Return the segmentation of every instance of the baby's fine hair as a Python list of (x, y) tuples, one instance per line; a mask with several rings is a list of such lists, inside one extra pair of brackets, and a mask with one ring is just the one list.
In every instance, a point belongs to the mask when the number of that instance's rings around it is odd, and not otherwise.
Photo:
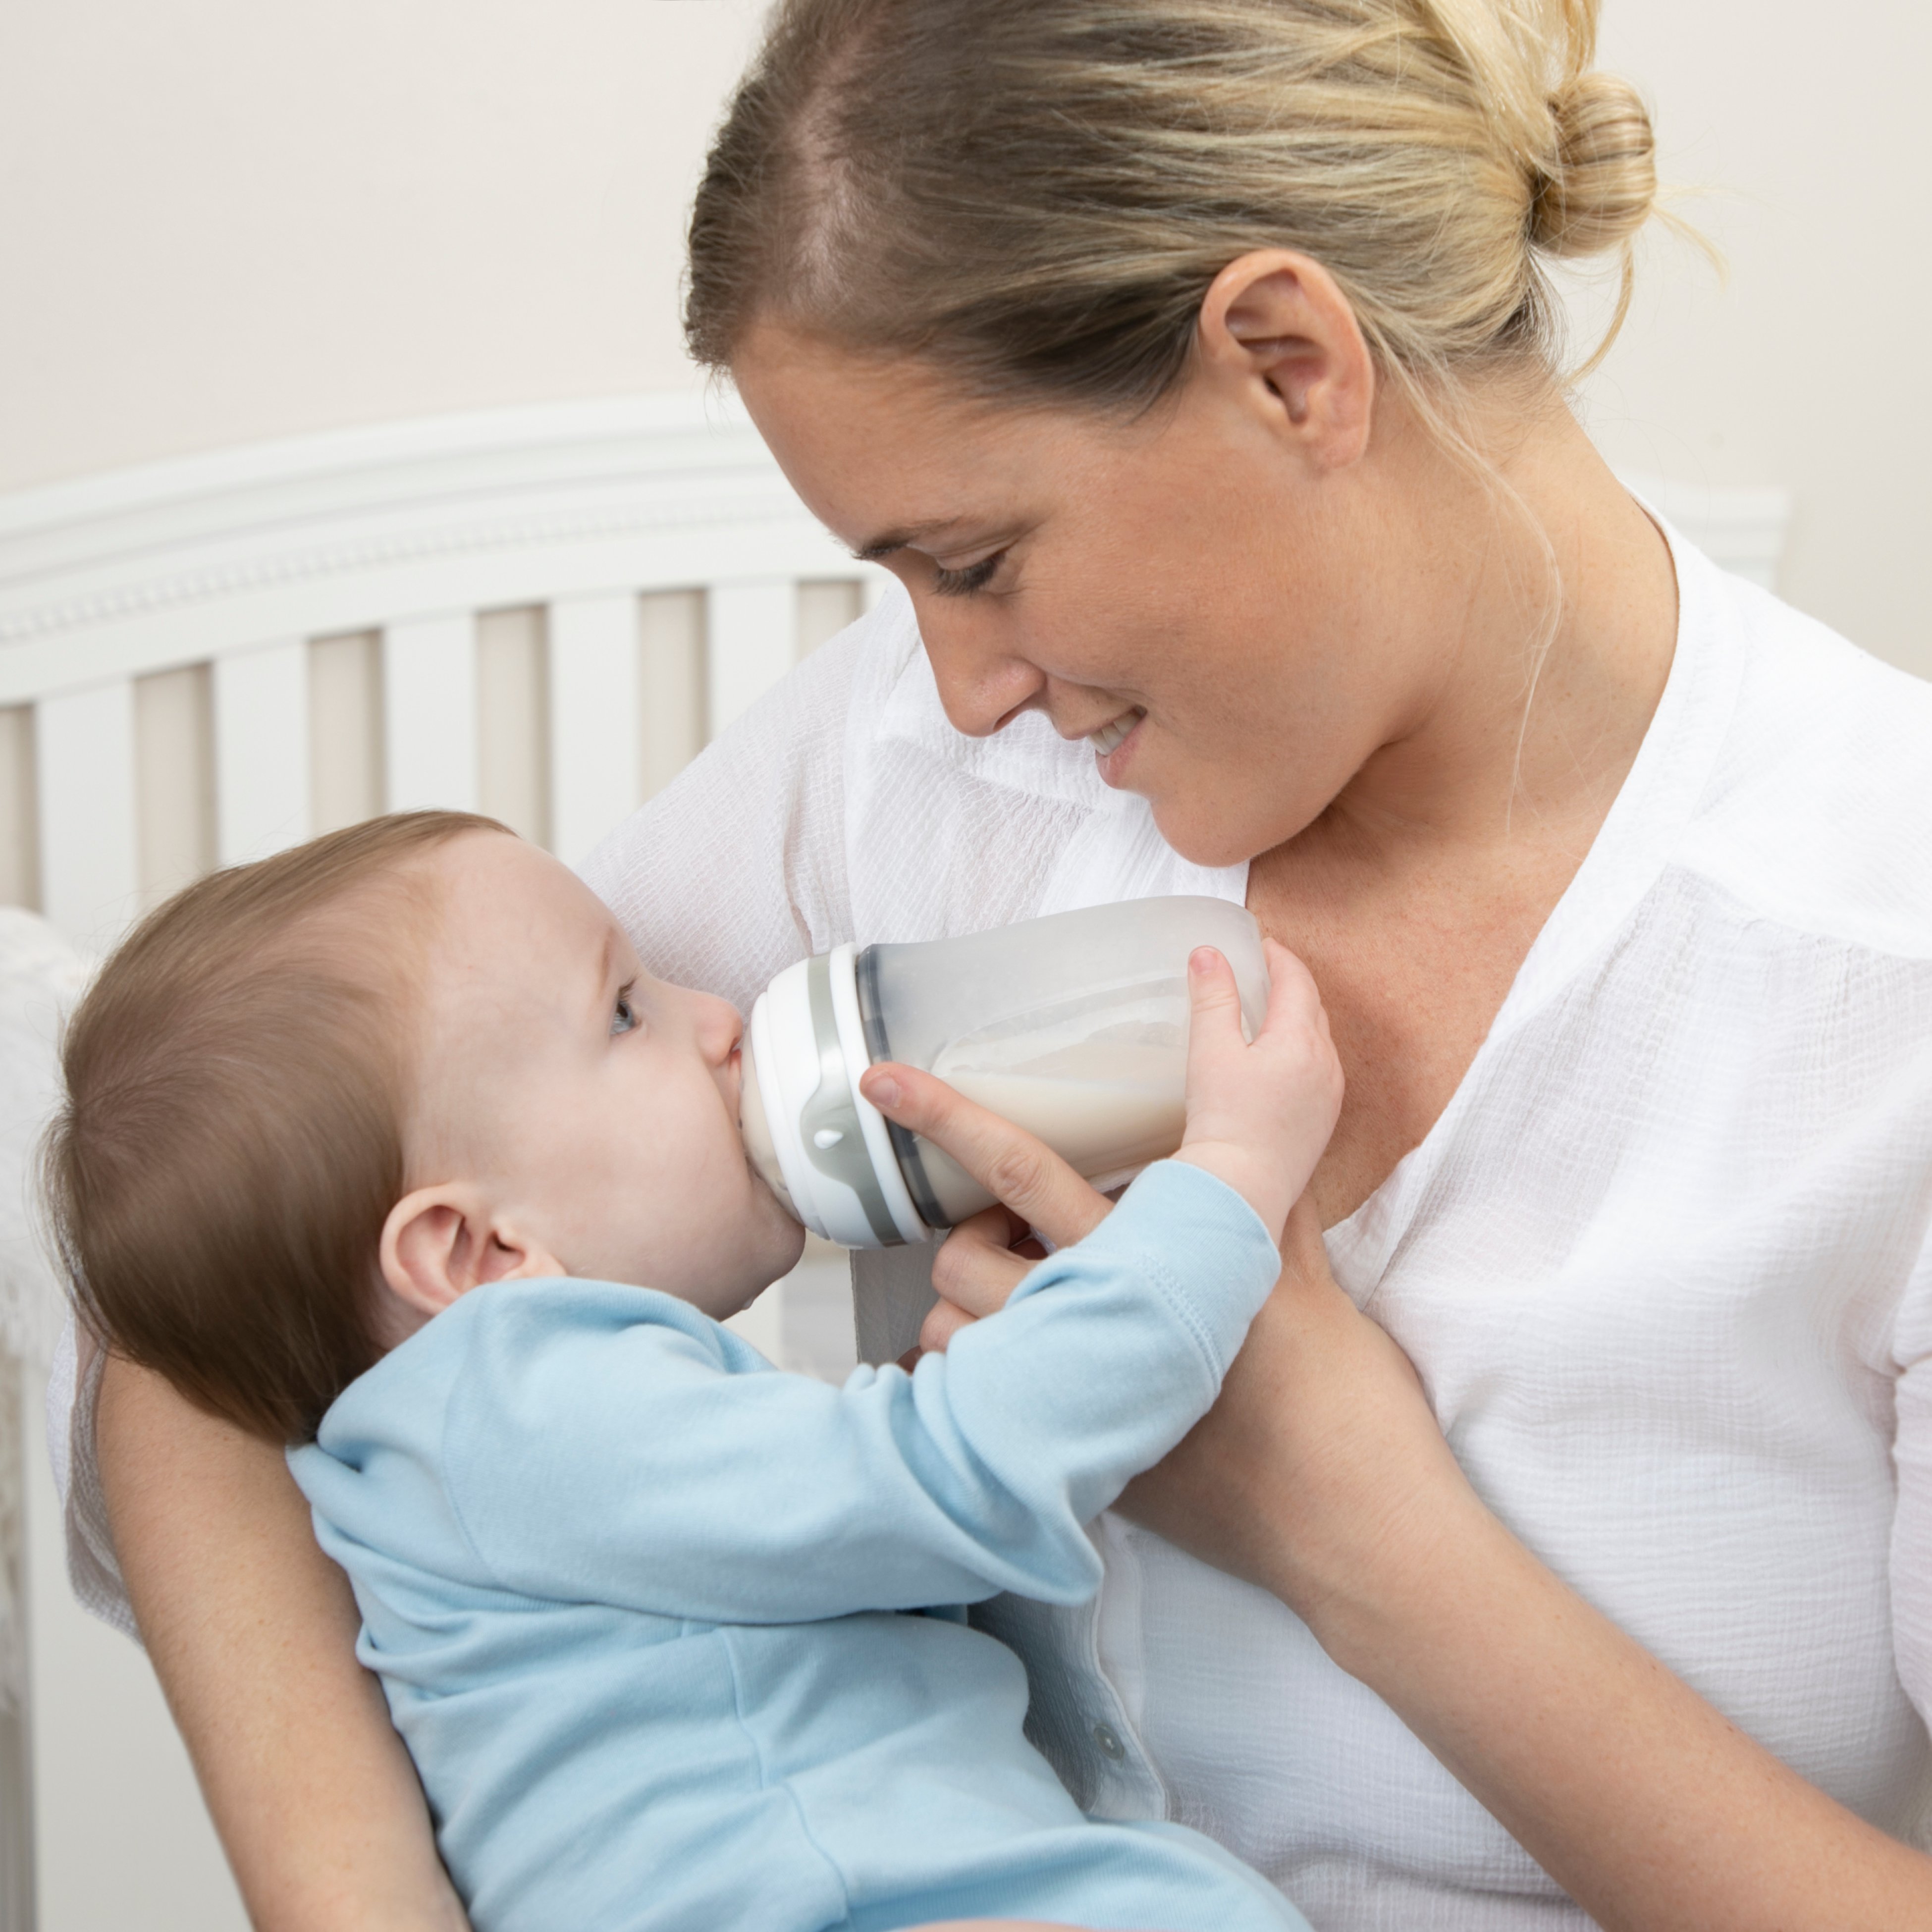
[(370, 820), (266, 860), (207, 875), (147, 916), (106, 962), (70, 1022), (62, 1049), (65, 1099), (43, 1150), (44, 1194), (77, 1318), (110, 1350), (160, 1373), (196, 1405), (256, 1434), (287, 1442), (311, 1438), (330, 1402), (382, 1353), (374, 1322), (381, 1228), (404, 1186), (404, 1130), (414, 986), (434, 896), (418, 862), (457, 836), (505, 827), (473, 814), (421, 811)]

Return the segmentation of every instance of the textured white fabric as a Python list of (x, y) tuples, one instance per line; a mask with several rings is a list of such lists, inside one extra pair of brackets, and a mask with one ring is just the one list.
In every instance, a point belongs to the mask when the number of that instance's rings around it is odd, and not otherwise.
[[(1666, 694), (1615, 808), (1442, 1120), (1370, 1202), (1328, 1237), (1338, 1278), (1412, 1354), (1457, 1455), (1485, 1498), (1546, 1562), (1800, 1772), (1881, 1826), (1907, 1832), (1921, 1809), (1932, 1673), (1932, 690), (1878, 664), (1678, 543), (1681, 638)], [(779, 964), (840, 940), (927, 938), (1102, 899), (1172, 890), (1245, 891), (1244, 869), (1204, 874), (1164, 848), (1142, 803), (1101, 786), (1088, 754), (1028, 717), (992, 741), (964, 741), (946, 725), (905, 605), (897, 600), (776, 694), (738, 736), (600, 850), (590, 870), (652, 961), (747, 1001)], [(1319, 1927), (1540, 1928), (1582, 1924), (1582, 1916), (1372, 1694), (1336, 1670), (1282, 1606), (1111, 1517), (1100, 1532), (1110, 1569), (1097, 1612), (1009, 1606), (1004, 1626), (1033, 1666), (1045, 1741), (1083, 1800), (1116, 1816), (1159, 1808), (1209, 1830), (1276, 1880)], [(746, 853), (759, 868), (742, 910), (706, 902), (737, 887)], [(1130, 1742), (1119, 1762), (1092, 1741), (1103, 1724)]]
[[(1678, 652), (1660, 710), (1617, 803), (1442, 1119), (1328, 1244), (1339, 1280), (1409, 1351), (1454, 1450), (1484, 1498), (1550, 1566), (1805, 1775), (1889, 1830), (1912, 1827), (1932, 1763), (1923, 1718), (1932, 1698), (1932, 689), (1876, 663), (1673, 539), (1682, 598)], [(1078, 904), (1170, 891), (1244, 893), (1245, 868), (1204, 872), (1166, 848), (1142, 802), (1100, 784), (1088, 752), (1029, 716), (992, 740), (966, 741), (946, 724), (905, 601), (897, 594), (794, 674), (592, 856), (587, 868), (656, 970), (747, 1003), (779, 967), (838, 941), (932, 938)], [(1336, 1670), (1283, 1607), (1112, 1516), (1096, 1527), (1108, 1581), (1086, 1612), (1008, 1604), (1003, 1627), (1028, 1659), (1041, 1736), (1082, 1802), (1106, 1816), (1169, 1814), (1206, 1828), (1277, 1880), (1319, 1928), (1496, 1932), (1581, 1926), (1582, 1916), (1371, 1694)], [(90, 1564), (106, 1546), (79, 1419), (70, 1534)]]

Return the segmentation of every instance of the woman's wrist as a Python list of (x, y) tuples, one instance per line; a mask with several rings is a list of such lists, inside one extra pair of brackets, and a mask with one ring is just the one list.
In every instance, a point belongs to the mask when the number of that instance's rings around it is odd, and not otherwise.
[(1440, 1645), (1450, 1614), (1465, 1615), (1487, 1594), (1492, 1577), (1526, 1554), (1456, 1470), (1453, 1480), (1424, 1480), (1396, 1499), (1364, 1494), (1352, 1504), (1338, 1502), (1329, 1514), (1344, 1526), (1340, 1534), (1304, 1520), (1279, 1546), (1260, 1582), (1300, 1617), (1337, 1666), (1387, 1695), (1388, 1672), (1423, 1649)]

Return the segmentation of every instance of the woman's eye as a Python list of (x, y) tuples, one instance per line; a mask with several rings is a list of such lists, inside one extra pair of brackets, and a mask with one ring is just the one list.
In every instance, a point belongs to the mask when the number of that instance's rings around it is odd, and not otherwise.
[(935, 592), (941, 596), (966, 596), (982, 590), (990, 582), (1007, 553), (1003, 549), (963, 569), (956, 571), (934, 564), (933, 582)]
[(618, 994), (614, 1006), (610, 1030), (613, 1036), (624, 1034), (634, 1029), (640, 1022), (627, 988)]

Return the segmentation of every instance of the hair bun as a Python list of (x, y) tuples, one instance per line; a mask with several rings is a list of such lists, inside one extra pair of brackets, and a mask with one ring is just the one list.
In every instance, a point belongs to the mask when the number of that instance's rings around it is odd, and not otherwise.
[(1648, 112), (1630, 84), (1610, 74), (1589, 71), (1566, 80), (1548, 101), (1554, 128), (1551, 163), (1540, 172), (1532, 207), (1530, 238), (1534, 247), (1551, 255), (1582, 258), (1626, 244), (1653, 212), (1658, 194), (1654, 136)]

